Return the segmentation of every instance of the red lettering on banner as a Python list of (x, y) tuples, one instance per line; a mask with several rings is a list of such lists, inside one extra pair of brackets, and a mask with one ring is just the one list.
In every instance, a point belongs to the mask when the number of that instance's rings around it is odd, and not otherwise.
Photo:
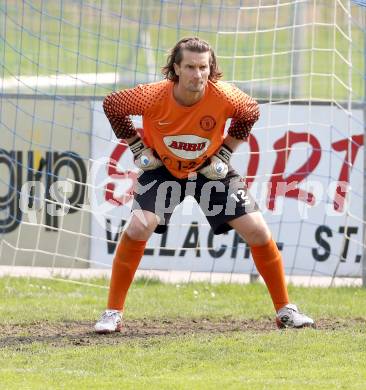
[[(353, 135), (350, 140), (349, 138), (340, 140), (336, 142), (332, 143), (332, 148), (336, 151), (340, 152), (345, 151), (345, 158), (343, 162), (339, 177), (334, 200), (333, 204), (334, 210), (342, 212), (344, 208), (345, 199), (347, 194), (350, 177), (351, 170), (357, 155), (359, 149), (363, 144), (363, 134), (358, 135)], [(346, 186), (341, 184), (346, 182)]]
[[(289, 130), (284, 136), (273, 144), (277, 154), (277, 158), (273, 170), (269, 187), (267, 202), (268, 207), (271, 211), (275, 209), (276, 198), (279, 196), (284, 196), (301, 200), (311, 205), (315, 205), (315, 197), (312, 193), (302, 190), (296, 186), (302, 181), (315, 169), (319, 162), (321, 157), (321, 147), (319, 142), (316, 137), (309, 133), (296, 133)], [(293, 145), (301, 142), (311, 144), (312, 152), (308, 159), (297, 171), (285, 178), (283, 174)]]
[(107, 168), (107, 173), (109, 177), (116, 179), (120, 179), (124, 180), (129, 179), (133, 181), (130, 187), (122, 196), (118, 197), (115, 196), (115, 183), (110, 182), (106, 185), (105, 190), (105, 200), (113, 204), (118, 205), (123, 205), (129, 202), (133, 197), (133, 189), (136, 183), (137, 179), (137, 173), (129, 170), (123, 171), (119, 171), (117, 168), (117, 163), (121, 158), (124, 152), (128, 149), (128, 145), (124, 143), (118, 143), (115, 148), (111, 154)]
[[(314, 207), (316, 199), (313, 193), (299, 188), (299, 183), (305, 180), (317, 167), (321, 158), (321, 146), (315, 135), (306, 132), (300, 133), (288, 131), (274, 143), (274, 150), (276, 154), (276, 158), (268, 187), (267, 206), (269, 210), (274, 210), (276, 206), (276, 199), (281, 196), (298, 200)], [(117, 165), (128, 148), (126, 143), (118, 143), (112, 152), (107, 167), (107, 173), (110, 178), (115, 180), (105, 184), (105, 200), (117, 206), (127, 204), (133, 197), (133, 190), (137, 180), (137, 172), (126, 170), (119, 170)], [(346, 152), (340, 172), (333, 202), (334, 211), (343, 212), (345, 205), (345, 200), (349, 189), (350, 177), (357, 154), (364, 141), (363, 133), (331, 143), (332, 149), (337, 152)], [(260, 160), (260, 146), (255, 136), (251, 133), (246, 141), (249, 145), (249, 159), (245, 179), (247, 186), (250, 187), (256, 178)], [(294, 145), (298, 143), (306, 143), (310, 150), (310, 155), (306, 162), (294, 172), (285, 176), (286, 166)], [(204, 149), (206, 142), (194, 143), (171, 141), (170, 147), (180, 150), (184, 150), (192, 152)], [(119, 196), (115, 195), (116, 185), (116, 179), (132, 181), (129, 189)]]

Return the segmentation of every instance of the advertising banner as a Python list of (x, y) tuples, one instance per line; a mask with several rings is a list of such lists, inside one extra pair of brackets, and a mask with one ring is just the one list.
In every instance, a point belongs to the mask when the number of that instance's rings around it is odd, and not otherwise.
[[(263, 214), (282, 253), (287, 273), (295, 275), (319, 275), (360, 276), (363, 233), (362, 212), (363, 188), (363, 112), (359, 110), (348, 112), (344, 108), (328, 104), (312, 105), (262, 104), (261, 116), (252, 132), (251, 137), (238, 148), (232, 158), (232, 164), (237, 171), (247, 178), (247, 183)], [(95, 266), (110, 266), (119, 235), (129, 217), (132, 200), (131, 195), (138, 171), (132, 162), (132, 154), (126, 146), (118, 143), (103, 112), (101, 102), (96, 102), (94, 109), (92, 145), (92, 162), (91, 181), (94, 191), (91, 202), (92, 216), (92, 233), (91, 256)], [(188, 198), (175, 210), (167, 232), (163, 235), (154, 234), (149, 241), (140, 269), (146, 269), (249, 273), (254, 271), (249, 249), (240, 237), (234, 231), (218, 236), (214, 236), (203, 213), (192, 198)], [(141, 126), (140, 118), (135, 118), (135, 125)]]
[(0, 149), (0, 265), (73, 267), (87, 267), (89, 252), (90, 212), (81, 211), (84, 205), (90, 148), (90, 135), (91, 121), (90, 102), (65, 101), (50, 99), (27, 99), (3, 98), (1, 100)]

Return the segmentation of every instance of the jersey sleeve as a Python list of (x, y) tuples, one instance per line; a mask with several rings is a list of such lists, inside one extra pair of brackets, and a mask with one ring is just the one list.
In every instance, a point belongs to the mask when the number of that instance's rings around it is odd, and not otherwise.
[(103, 100), (103, 108), (106, 115), (117, 138), (130, 138), (137, 134), (131, 119), (129, 115), (144, 115), (149, 103), (145, 89), (143, 85), (139, 85), (134, 88), (111, 93)]
[(227, 96), (229, 103), (232, 108), (232, 119), (231, 124), (228, 130), (228, 134), (233, 137), (237, 139), (244, 139), (248, 137), (251, 130), (254, 124), (259, 118), (259, 106), (257, 102), (252, 98), (248, 95), (243, 92), (238, 88), (231, 85), (230, 88), (229, 93)]

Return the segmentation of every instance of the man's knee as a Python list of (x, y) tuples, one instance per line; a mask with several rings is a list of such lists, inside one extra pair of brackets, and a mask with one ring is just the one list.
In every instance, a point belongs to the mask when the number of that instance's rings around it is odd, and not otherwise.
[(126, 232), (131, 239), (136, 240), (148, 240), (158, 224), (158, 217), (154, 214), (150, 212), (142, 211), (134, 211), (131, 216), (130, 220), (126, 228)]
[(246, 242), (250, 246), (261, 246), (267, 244), (271, 238), (271, 233), (265, 220), (260, 212), (253, 213), (247, 214), (237, 218), (230, 222), (229, 223), (236, 231)]
[(256, 226), (248, 232), (247, 233), (246, 241), (249, 246), (261, 246), (265, 245), (270, 241), (271, 237), (271, 233), (268, 227), (265, 225), (259, 224), (261, 225)]

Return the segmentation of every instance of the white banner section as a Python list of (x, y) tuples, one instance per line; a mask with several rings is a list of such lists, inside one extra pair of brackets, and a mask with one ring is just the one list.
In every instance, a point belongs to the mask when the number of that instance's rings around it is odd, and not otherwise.
[[(247, 176), (250, 191), (257, 201), (277, 243), (282, 253), (287, 275), (313, 275), (360, 276), (363, 232), (362, 210), (363, 194), (363, 113), (360, 109), (349, 112), (342, 108), (331, 105), (301, 105), (263, 104), (261, 108), (261, 116), (248, 141), (243, 143), (233, 155), (232, 164), (239, 173)], [(91, 188), (92, 228), (91, 261), (94, 267), (111, 266), (114, 251), (121, 231), (129, 216), (132, 203), (131, 194), (137, 174), (129, 149), (118, 143), (104, 114), (101, 102), (96, 102), (94, 109), (92, 147), (93, 163), (90, 178)], [(175, 211), (165, 235), (152, 234), (139, 269), (184, 270), (207, 272), (251, 273), (255, 272), (249, 249), (240, 237), (232, 231), (218, 236), (213, 235), (205, 217), (192, 197), (186, 199)], [(134, 118), (136, 125), (141, 128), (141, 118)]]

